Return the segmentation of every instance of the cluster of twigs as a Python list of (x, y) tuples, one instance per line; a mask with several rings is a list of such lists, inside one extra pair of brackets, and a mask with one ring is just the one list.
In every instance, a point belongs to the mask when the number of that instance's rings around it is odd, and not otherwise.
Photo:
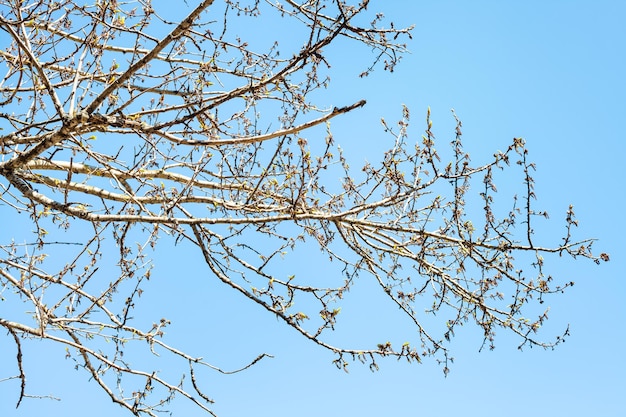
[[(461, 123), (458, 119), (451, 163), (439, 161), (429, 110), (424, 134), (417, 143), (407, 140), (409, 113), (406, 108), (398, 128), (383, 125), (395, 142), (380, 164), (367, 164), (358, 174), (351, 170), (329, 131), (323, 132), (331, 119), (365, 105), (364, 101), (324, 110), (309, 100), (312, 92), (327, 87), (330, 64), (326, 53), (339, 38), (361, 44), (375, 52), (373, 63), (392, 71), (406, 47), (397, 40), (410, 36), (410, 29), (383, 26), (383, 15), (376, 15), (368, 25), (357, 24), (367, 12), (368, 0), (352, 6), (338, 0), (264, 2), (202, 1), (179, 19), (172, 20), (148, 0), (82, 2), (74, 0), (25, 2), (14, 0), (0, 4), (0, 27), (4, 34), (0, 57), (6, 71), (1, 80), (0, 199), (4, 213), (27, 213), (35, 231), (34, 241), (4, 225), (0, 245), (0, 294), (14, 303), (27, 305), (31, 315), (0, 318), (16, 347), (21, 390), (18, 403), (27, 396), (21, 344), (30, 338), (46, 339), (66, 346), (68, 354), (117, 403), (135, 414), (157, 414), (175, 395), (184, 396), (212, 415), (210, 398), (200, 389), (193, 372), (199, 365), (226, 372), (163, 341), (167, 319), (158, 320), (147, 330), (134, 325), (131, 311), (140, 316), (140, 296), (153, 268), (146, 252), (164, 236), (193, 246), (213, 275), (317, 344), (335, 353), (341, 369), (352, 356), (377, 369), (376, 358), (389, 356), (418, 361), (434, 355), (447, 366), (449, 355), (446, 344), (456, 326), (473, 321), (484, 333), (485, 342), (491, 347), (497, 328), (518, 334), (522, 345), (554, 346), (534, 338), (548, 314), (529, 319), (523, 312), (547, 294), (560, 292), (570, 284), (555, 284), (543, 271), (544, 254), (563, 253), (598, 260), (591, 252), (591, 241), (573, 242), (570, 232), (576, 221), (570, 208), (563, 244), (544, 248), (533, 243), (533, 223), (535, 215), (532, 171), (522, 138), (485, 164), (473, 167), (461, 144)], [(331, 345), (323, 337), (338, 321), (341, 299), (361, 275), (371, 276), (415, 326), (418, 344), (395, 347), (388, 341), (366, 349)], [(328, 286), (309, 281), (302, 275), (280, 273), (281, 256), (309, 242), (316, 244), (341, 271)], [(156, 371), (136, 369), (122, 355), (140, 342), (155, 353), (168, 352), (189, 364), (191, 387), (162, 378)], [(525, 186), (523, 197), (501, 218), (492, 209), (496, 189), (494, 173), (512, 164), (520, 165)], [(255, 44), (254, 30), (262, 30), (272, 12), (300, 29), (289, 36), (301, 43), (291, 50), (283, 51), (280, 38), (268, 47)], [(481, 184), (483, 218), (469, 218), (464, 204), (472, 181)], [(423, 325), (423, 315), (442, 312), (447, 319), (443, 332)], [(115, 268), (104, 268), (106, 239), (113, 237), (117, 250)], [(516, 253), (531, 253), (536, 269), (522, 272), (513, 259)], [(78, 230), (71, 242), (57, 236), (69, 230)], [(430, 193), (449, 187), (448, 199)], [(138, 388), (125, 389), (124, 377)], [(242, 370), (266, 356), (262, 354)]]

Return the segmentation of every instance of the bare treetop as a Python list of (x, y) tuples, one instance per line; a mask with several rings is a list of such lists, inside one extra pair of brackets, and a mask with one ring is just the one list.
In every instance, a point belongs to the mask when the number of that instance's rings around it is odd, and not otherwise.
[[(20, 348), (27, 338), (47, 339), (68, 347), (68, 355), (90, 374), (111, 399), (135, 414), (156, 415), (177, 393), (212, 414), (209, 397), (198, 387), (194, 372), (199, 366), (226, 372), (165, 342), (163, 330), (170, 320), (156, 318), (149, 329), (136, 325), (133, 317), (153, 313), (141, 311), (142, 286), (152, 273), (149, 251), (162, 237), (196, 247), (198, 263), (217, 279), (276, 316), (311, 341), (337, 354), (335, 365), (346, 370), (348, 359), (358, 359), (376, 370), (378, 357), (391, 356), (417, 361), (434, 356), (448, 373), (449, 342), (456, 326), (472, 322), (492, 348), (497, 328), (518, 335), (521, 345), (555, 346), (564, 335), (549, 343), (534, 338), (548, 314), (541, 305), (546, 295), (561, 292), (573, 283), (557, 281), (544, 270), (544, 257), (554, 254), (608, 260), (591, 254), (591, 240), (573, 242), (570, 231), (577, 225), (572, 208), (567, 211), (563, 240), (551, 247), (534, 242), (533, 221), (548, 214), (534, 209), (533, 168), (520, 137), (484, 165), (473, 166), (462, 146), (462, 124), (457, 118), (450, 162), (437, 154), (429, 108), (424, 133), (417, 141), (408, 139), (409, 110), (405, 108), (397, 126), (382, 122), (392, 147), (375, 162), (352, 170), (330, 131), (330, 120), (366, 105), (364, 100), (327, 107), (318, 103), (331, 82), (333, 47), (359, 48), (371, 57), (371, 65), (354, 70), (363, 77), (378, 69), (393, 71), (405, 49), (412, 28), (397, 28), (382, 15), (370, 12), (368, 0), (351, 5), (339, 0), (289, 1), (189, 1), (163, 6), (147, 1), (14, 1), (0, 3), (0, 61), (4, 70), (0, 82), (0, 197), (3, 213), (28, 213), (36, 232), (0, 236), (0, 293), (34, 313), (0, 318), (15, 343), (21, 390), (18, 403), (29, 396)], [(407, 316), (407, 343), (395, 347), (382, 336), (377, 346), (333, 346), (324, 339), (339, 318), (342, 298), (362, 275), (377, 282), (382, 292)], [(168, 381), (151, 369), (138, 369), (123, 359), (124, 351), (146, 348), (179, 358), (191, 382)], [(324, 254), (337, 273), (321, 285), (302, 271), (282, 271), (281, 259), (305, 244)], [(493, 206), (498, 171), (519, 168), (521, 192), (502, 216)], [(479, 213), (465, 209), (470, 186), (478, 187)], [(427, 328), (424, 317), (440, 316), (440, 327)], [(243, 370), (267, 355), (261, 354)]]

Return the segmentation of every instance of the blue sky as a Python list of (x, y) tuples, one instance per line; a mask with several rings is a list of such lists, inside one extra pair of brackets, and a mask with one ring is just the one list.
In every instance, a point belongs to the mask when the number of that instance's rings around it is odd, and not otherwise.
[[(150, 309), (165, 308), (172, 323), (167, 339), (187, 347), (219, 367), (234, 368), (264, 351), (275, 356), (246, 371), (229, 377), (207, 372), (204, 389), (217, 401), (213, 409), (221, 416), (368, 416), (391, 415), (535, 416), (554, 415), (615, 417), (626, 415), (626, 388), (623, 323), (626, 318), (623, 206), (626, 199), (619, 179), (626, 149), (622, 124), (626, 111), (626, 24), (626, 3), (619, 1), (497, 1), (371, 1), (370, 12), (381, 10), (399, 26), (416, 24), (410, 50), (392, 75), (379, 69), (366, 79), (357, 78), (362, 69), (353, 65), (367, 55), (367, 48), (329, 50), (332, 82), (321, 101), (328, 106), (341, 106), (366, 98), (367, 106), (332, 122), (334, 135), (356, 167), (366, 159), (374, 161), (389, 144), (378, 119), (399, 119), (403, 103), (412, 111), (411, 139), (418, 140), (423, 132), (426, 109), (430, 105), (435, 133), (443, 149), (454, 136), (454, 122), (449, 110), (453, 107), (463, 123), (464, 139), (474, 161), (486, 161), (496, 150), (506, 148), (514, 137), (524, 137), (536, 168), (537, 205), (547, 210), (552, 218), (537, 233), (557, 245), (568, 204), (573, 204), (580, 223), (578, 237), (597, 237), (596, 252), (609, 252), (612, 261), (599, 266), (587, 261), (556, 260), (552, 274), (577, 283), (564, 296), (553, 299), (548, 329), (556, 332), (570, 323), (571, 336), (553, 352), (534, 349), (517, 350), (515, 341), (502, 334), (494, 351), (478, 352), (481, 341), (478, 329), (469, 326), (458, 332), (451, 346), (455, 360), (447, 379), (435, 362), (411, 365), (393, 360), (382, 361), (376, 374), (357, 362), (350, 365), (350, 374), (336, 369), (331, 362), (335, 357), (314, 346), (251, 303), (208, 278), (207, 269), (193, 264), (193, 258), (166, 243), (155, 253), (156, 270), (144, 297)], [(71, 370), (60, 349), (34, 342), (28, 348), (30, 393), (61, 395), (64, 401), (28, 400), (14, 411), (15, 385), (4, 383), (0, 415), (23, 415), (72, 416), (103, 416), (122, 411), (87, 381), (86, 375)], [(379, 339), (399, 337), (411, 329), (382, 298), (372, 298), (371, 284), (364, 280), (351, 291), (346, 316), (332, 337), (339, 341), (363, 340), (373, 334)], [(324, 276), (327, 266), (304, 257), (297, 260), (299, 266)], [(174, 415), (197, 415), (190, 405), (179, 403)], [(0, 355), (13, 355), (13, 347), (2, 344)], [(289, 36), (279, 30), (257, 35), (262, 36)], [(182, 284), (197, 279), (194, 292)], [(517, 179), (504, 177), (505, 188)], [(167, 374), (168, 362), (156, 365)]]

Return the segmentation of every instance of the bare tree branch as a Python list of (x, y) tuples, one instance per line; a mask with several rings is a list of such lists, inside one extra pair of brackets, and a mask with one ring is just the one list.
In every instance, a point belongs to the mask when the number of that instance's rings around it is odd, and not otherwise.
[[(5, 222), (27, 218), (30, 226), (0, 241), (0, 293), (9, 303), (0, 320), (15, 344), (17, 373), (0, 380), (20, 379), (17, 407), (27, 398), (42, 397), (28, 392), (23, 346), (38, 338), (65, 347), (67, 357), (94, 380), (110, 400), (134, 415), (159, 415), (176, 398), (185, 399), (212, 416), (213, 399), (203, 390), (202, 370), (225, 374), (243, 372), (271, 354), (255, 352), (230, 370), (178, 347), (178, 340), (166, 341), (164, 330), (173, 323), (159, 312), (144, 310), (142, 296), (157, 265), (149, 254), (165, 238), (196, 254), (198, 275), (221, 282), (240, 297), (274, 316), (299, 335), (334, 354), (337, 367), (346, 371), (351, 358), (377, 369), (380, 358), (392, 357), (418, 363), (432, 357), (448, 373), (455, 328), (472, 322), (484, 339), (483, 345), (493, 349), (497, 330), (516, 336), (520, 344), (551, 348), (562, 342), (569, 329), (546, 341), (538, 335), (549, 314), (544, 302), (574, 284), (552, 276), (546, 268), (563, 255), (608, 262), (609, 254), (592, 254), (593, 239), (574, 238), (577, 222), (572, 206), (566, 212), (562, 241), (535, 234), (537, 221), (546, 221), (548, 213), (535, 208), (534, 167), (521, 137), (480, 165), (472, 162), (462, 143), (462, 124), (454, 112), (455, 134), (450, 147), (437, 145), (428, 108), (422, 138), (409, 139), (410, 111), (404, 107), (396, 125), (382, 120), (382, 135), (391, 142), (388, 150), (376, 160), (354, 170), (329, 128), (337, 116), (360, 111), (366, 101), (331, 108), (316, 101), (330, 84), (333, 47), (360, 46), (373, 54), (361, 77), (379, 67), (392, 72), (405, 51), (411, 28), (399, 28), (368, 11), (369, 1), (316, 0), (304, 2), (202, 1), (192, 9), (183, 2), (158, 6), (148, 1), (45, 1), (1, 3), (0, 27), (6, 34), (0, 52), (5, 73), (1, 75), (0, 202)], [(363, 275), (376, 281), (381, 299), (390, 299), (407, 319), (407, 336), (400, 346), (380, 335), (381, 344), (345, 346), (328, 342), (340, 317), (343, 300)], [(300, 249), (321, 251), (335, 274), (318, 281), (303, 270), (285, 271), (284, 263)], [(179, 365), (175, 377), (133, 364), (131, 353), (138, 351), (157, 362), (164, 355)], [(289, 36), (264, 45), (258, 38), (259, 31), (267, 32), (266, 18), (291, 24)], [(496, 194), (500, 171), (520, 177), (519, 197)], [(194, 288), (193, 278), (182, 284)]]

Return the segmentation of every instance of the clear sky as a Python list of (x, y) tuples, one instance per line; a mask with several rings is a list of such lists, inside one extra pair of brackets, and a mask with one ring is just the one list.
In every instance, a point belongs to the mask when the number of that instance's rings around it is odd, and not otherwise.
[[(332, 355), (306, 341), (255, 305), (212, 280), (203, 280), (191, 291), (187, 282), (209, 275), (204, 266), (165, 243), (156, 255), (157, 265), (145, 297), (148, 306), (166, 306), (172, 324), (167, 338), (223, 368), (237, 368), (263, 351), (275, 355), (247, 371), (229, 377), (207, 372), (203, 386), (216, 402), (213, 408), (219, 416), (299, 417), (368, 416), (551, 416), (626, 416), (625, 301), (626, 294), (623, 204), (626, 196), (620, 183), (626, 152), (623, 123), (626, 115), (626, 2), (617, 0), (491, 1), (371, 1), (370, 12), (382, 10), (397, 26), (415, 24), (410, 50), (392, 75), (379, 69), (366, 79), (357, 78), (363, 68), (353, 65), (367, 49), (328, 50), (333, 71), (331, 85), (322, 101), (329, 106), (343, 106), (364, 98), (367, 106), (333, 122), (334, 137), (357, 166), (366, 159), (374, 161), (390, 139), (383, 134), (379, 117), (394, 121), (400, 117), (402, 103), (412, 111), (411, 139), (421, 138), (427, 106), (431, 108), (435, 133), (444, 149), (455, 133), (452, 107), (463, 122), (464, 139), (474, 161), (486, 161), (495, 151), (506, 148), (514, 137), (524, 137), (536, 168), (537, 205), (548, 210), (552, 218), (540, 232), (558, 244), (568, 204), (573, 204), (580, 223), (578, 237), (596, 237), (595, 252), (609, 252), (612, 261), (598, 266), (586, 260), (556, 262), (552, 274), (577, 283), (564, 296), (553, 299), (547, 337), (570, 324), (571, 336), (554, 351), (534, 349), (517, 350), (515, 341), (502, 334), (494, 351), (478, 352), (481, 341), (479, 329), (469, 326), (458, 332), (451, 345), (455, 361), (446, 379), (437, 363), (409, 364), (392, 360), (382, 361), (376, 374), (357, 362), (350, 365), (350, 374), (334, 368)], [(31, 372), (28, 380), (30, 393), (60, 396), (64, 400), (26, 400), (16, 412), (17, 385), (1, 384), (0, 416), (112, 416), (122, 412), (81, 373), (72, 370), (61, 349), (32, 342), (24, 354)], [(333, 340), (360, 340), (372, 333), (382, 340), (409, 332), (410, 328), (382, 298), (372, 298), (366, 280), (351, 291), (345, 321), (340, 323)], [(2, 337), (0, 369), (5, 369), (14, 350)], [(302, 257), (299, 265), (323, 275), (326, 267)], [(179, 403), (174, 416), (200, 415), (190, 404)], [(280, 39), (289, 36), (277, 27), (257, 36)], [(156, 365), (167, 374), (167, 361)]]

